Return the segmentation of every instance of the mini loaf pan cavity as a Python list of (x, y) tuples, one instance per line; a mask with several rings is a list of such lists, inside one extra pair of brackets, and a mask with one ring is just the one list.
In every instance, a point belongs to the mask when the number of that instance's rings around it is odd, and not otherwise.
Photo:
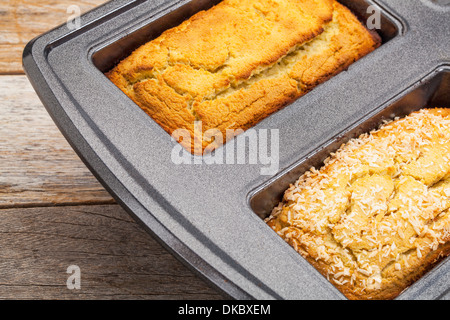
[[(398, 28), (383, 14), (377, 14), (378, 7), (369, 7), (367, 2), (350, 2), (360, 21), (337, 1), (318, 3), (324, 6), (324, 10), (307, 6), (302, 9), (294, 2), (281, 2), (272, 9), (277, 19), (266, 17), (253, 1), (231, 2), (225, 1), (186, 20), (186, 16), (204, 7), (203, 3), (185, 5), (128, 36), (117, 41), (95, 53), (92, 58), (95, 65), (120, 89), (171, 135), (181, 129), (189, 131), (191, 139), (183, 138), (178, 142), (194, 155), (207, 154), (213, 145), (211, 140), (203, 139), (199, 145), (195, 136), (200, 121), (202, 131), (216, 130), (220, 132), (222, 139), (215, 136), (213, 141), (218, 147), (226, 142), (227, 130), (248, 130), (267, 117), (302, 97), (319, 85), (349, 68), (353, 64), (378, 48), (382, 42), (386, 43), (399, 33)], [(163, 26), (169, 28), (181, 20), (185, 22), (154, 40), (154, 35), (159, 35)], [(122, 57), (115, 57), (112, 53), (132, 52), (131, 55), (117, 63)], [(380, 18), (379, 25), (371, 25), (369, 13)], [(138, 39), (150, 39), (155, 41), (144, 41), (145, 45), (134, 51)], [(311, 24), (307, 30), (302, 30), (303, 19), (310, 20)], [(298, 32), (292, 32), (291, 26), (299, 23)], [(263, 31), (269, 26), (277, 31), (269, 32)], [(280, 6), (287, 6), (289, 12), (283, 11)], [(253, 39), (245, 37), (254, 32)], [(263, 1), (260, 5), (265, 6), (269, 3)]]
[[(249, 204), (252, 208), (253, 212), (263, 219), (268, 218), (272, 211), (281, 201), (286, 190), (306, 172), (313, 168), (318, 170), (324, 165), (324, 161), (344, 144), (350, 140), (377, 129), (382, 125), (395, 119), (400, 119), (422, 109), (436, 109), (450, 108), (450, 96), (448, 90), (450, 86), (450, 68), (445, 66), (439, 68), (423, 79), (401, 93), (395, 100), (388, 103), (369, 116), (363, 121), (327, 142), (326, 146), (315, 151), (274, 179), (266, 183), (251, 194), (249, 198)], [(401, 294), (395, 293), (395, 299), (411, 299), (417, 296), (417, 290), (430, 290), (429, 279), (435, 280), (445, 267), (445, 262), (449, 260), (443, 252), (444, 260), (440, 254), (433, 264), (425, 268), (425, 272), (418, 281), (406, 287)], [(449, 292), (441, 294), (440, 299), (445, 298)], [(269, 221), (277, 218), (271, 217)]]

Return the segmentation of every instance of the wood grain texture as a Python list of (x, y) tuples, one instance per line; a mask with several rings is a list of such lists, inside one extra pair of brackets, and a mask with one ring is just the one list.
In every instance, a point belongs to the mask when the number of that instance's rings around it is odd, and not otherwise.
[[(189, 270), (177, 260), (149, 235), (118, 205), (4, 209), (0, 211), (0, 299), (221, 299), (225, 298)], [(68, 290), (66, 283), (68, 277), (67, 268), (72, 265), (79, 266), (81, 273), (80, 289)]]
[(74, 5), (79, 6), (81, 14), (97, 6), (107, 2), (107, 0), (83, 0), (79, 1), (71, 0), (2, 0), (0, 4), (0, 74), (22, 74), (22, 55), (23, 49), (27, 43), (35, 37), (61, 24), (66, 22), (73, 13), (67, 10), (69, 6)]
[(86, 167), (75, 153), (57, 128), (45, 109), (25, 76), (0, 76), (0, 208), (58, 205), (89, 204), (97, 204), (114, 203), (113, 199)]

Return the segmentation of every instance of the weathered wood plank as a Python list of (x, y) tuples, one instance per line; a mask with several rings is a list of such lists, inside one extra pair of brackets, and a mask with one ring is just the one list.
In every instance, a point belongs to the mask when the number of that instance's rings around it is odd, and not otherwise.
[[(118, 205), (6, 209), (0, 210), (0, 299), (223, 299), (224, 297), (185, 267), (149, 235)], [(66, 283), (69, 276), (66, 269), (72, 265), (79, 266), (81, 273), (80, 289), (68, 289)]]
[(43, 106), (25, 76), (0, 76), (0, 208), (23, 206), (29, 207), (33, 206), (83, 204), (91, 203), (95, 204), (114, 203), (113, 199), (84, 165), (61, 134)]
[(2, 0), (0, 6), (0, 74), (14, 74), (23, 73), (21, 58), (23, 49), (28, 41), (41, 34), (61, 24), (66, 22), (73, 12), (68, 10), (68, 6), (75, 5), (79, 7), (81, 14), (101, 4), (107, 2), (107, 0), (82, 0), (78, 1), (72, 0), (42, 0), (38, 1), (30, 0)]

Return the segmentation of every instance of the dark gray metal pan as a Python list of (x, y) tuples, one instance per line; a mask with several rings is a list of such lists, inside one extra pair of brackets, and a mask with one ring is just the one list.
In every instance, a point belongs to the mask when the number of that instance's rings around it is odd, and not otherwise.
[[(103, 73), (138, 46), (200, 10), (213, 6), (218, 1), (196, 0), (123, 1), (114, 0), (82, 16), (82, 27), (74, 31), (63, 25), (33, 40), (25, 48), (23, 62), (28, 76), (43, 103), (61, 131), (84, 162), (121, 205), (180, 259), (234, 299), (346, 299), (341, 293), (266, 225), (262, 219), (276, 202), (286, 187), (311, 165), (317, 165), (342, 142), (379, 124), (383, 118), (401, 115), (425, 106), (450, 106), (448, 91), (450, 70), (450, 7), (426, 0), (366, 0), (342, 0), (364, 20), (369, 4), (381, 9), (383, 19), (380, 33), (383, 39), (383, 45), (348, 69), (290, 105), (259, 123), (254, 129), (279, 129), (279, 170), (272, 176), (260, 175), (263, 165), (210, 165), (204, 164), (178, 165), (171, 161), (171, 154), (176, 142), (160, 127), (105, 77)], [(450, 262), (445, 261), (398, 297), (408, 299), (432, 299), (445, 297), (450, 286)]]

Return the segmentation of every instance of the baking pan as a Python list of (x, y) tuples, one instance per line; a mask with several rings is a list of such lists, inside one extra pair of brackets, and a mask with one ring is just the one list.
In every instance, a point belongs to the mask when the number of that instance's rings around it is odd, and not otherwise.
[[(56, 124), (80, 157), (115, 199), (153, 235), (181, 260), (232, 298), (239, 299), (346, 299), (338, 290), (265, 224), (263, 220), (288, 186), (311, 166), (317, 166), (343, 142), (375, 127), (384, 119), (406, 114), (425, 106), (449, 107), (450, 61), (450, 8), (445, 1), (417, 0), (343, 0), (362, 20), (367, 19), (370, 5), (380, 10), (382, 46), (354, 64), (348, 69), (253, 127), (256, 132), (278, 132), (279, 149), (276, 170), (262, 175), (268, 164), (246, 161), (242, 164), (207, 164), (201, 158), (189, 155), (190, 164), (177, 164), (172, 157), (176, 142), (160, 127), (105, 77), (104, 73), (135, 48), (199, 11), (214, 6), (218, 1), (196, 0), (138, 0), (132, 1), (114, 0), (81, 16), (81, 27), (75, 30), (63, 25), (31, 41), (24, 50), (23, 64), (30, 81)], [(445, 298), (450, 287), (450, 262), (445, 260), (401, 295), (397, 299), (432, 299)], [(217, 150), (239, 151), (233, 140)]]

